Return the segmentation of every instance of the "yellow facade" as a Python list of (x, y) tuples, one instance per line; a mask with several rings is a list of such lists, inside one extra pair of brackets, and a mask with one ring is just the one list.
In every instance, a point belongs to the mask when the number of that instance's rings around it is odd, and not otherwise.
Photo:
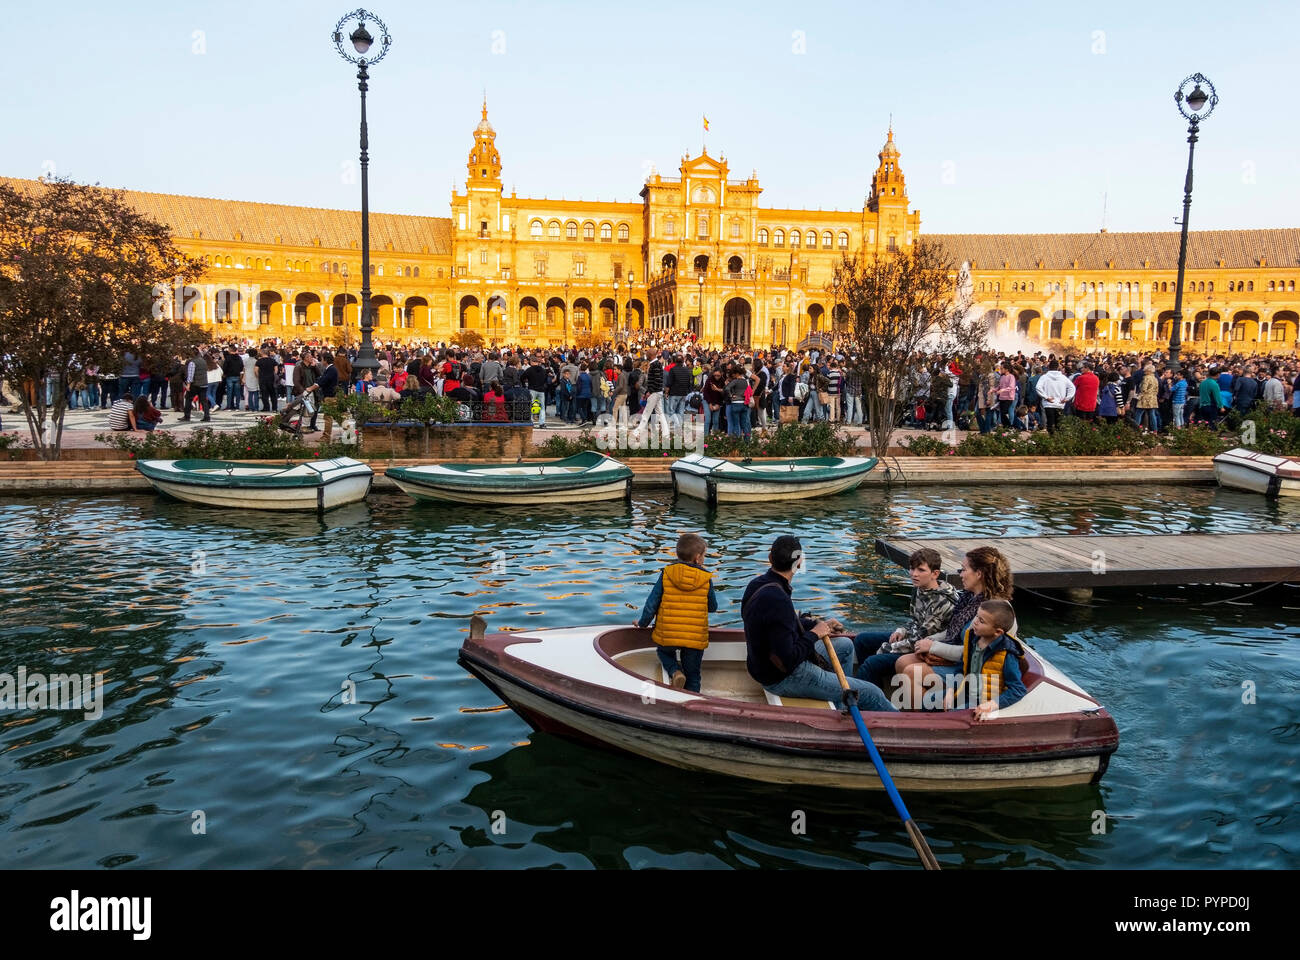
[[(906, 248), (920, 236), (920, 213), (910, 209), (897, 146), (890, 129), (861, 210), (814, 211), (761, 206), (758, 177), (732, 178), (725, 157), (683, 156), (675, 177), (647, 176), (636, 203), (533, 199), (504, 193), (501, 158), (485, 103), (467, 160), (465, 191), (452, 191), (450, 218), (371, 213), (371, 289), (378, 342), (455, 342), (461, 330), (477, 330), (489, 342), (545, 345), (572, 341), (585, 332), (608, 338), (626, 329), (689, 329), (707, 344), (788, 345), (833, 327), (832, 269), (844, 253), (864, 248), (874, 253)], [(231, 337), (339, 342), (359, 339), (360, 213), (128, 191), (127, 196), (140, 210), (172, 226), (178, 247), (211, 265), (197, 289), (175, 292), (176, 309), (213, 328), (215, 340)], [(1006, 235), (937, 235), (956, 263), (969, 263), (973, 298), (1004, 346), (1060, 341), (1076, 348), (1107, 348), (1119, 341), (1158, 344), (1168, 340), (1178, 249), (1178, 233), (1102, 233), (1094, 234)], [(1300, 229), (1194, 232), (1190, 238), (1183, 342), (1201, 352), (1293, 352), (1300, 336), (1296, 282), (1300, 280)]]

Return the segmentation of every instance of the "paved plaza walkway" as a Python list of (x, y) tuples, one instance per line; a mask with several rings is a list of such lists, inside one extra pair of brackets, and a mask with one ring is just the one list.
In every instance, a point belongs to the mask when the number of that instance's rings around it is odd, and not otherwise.
[[(240, 430), (252, 426), (258, 419), (277, 415), (263, 412), (213, 410), (211, 422), (201, 423), (201, 414), (196, 408), (190, 422), (178, 422), (181, 415), (169, 410), (164, 411), (164, 420), (158, 429), (184, 437), (199, 427), (209, 427), (217, 431)], [(104, 446), (94, 438), (97, 434), (109, 432), (107, 409), (77, 409), (66, 412), (62, 446), (65, 449), (86, 449)], [(15, 407), (7, 407), (0, 411), (4, 433), (16, 435), (22, 441), (29, 439), (29, 432), (23, 414)], [(534, 429), (533, 444), (543, 444), (550, 435), (579, 433), (579, 427), (555, 420), (553, 414), (548, 414), (548, 429)], [(870, 436), (864, 427), (849, 426), (844, 428), (865, 449), (870, 449)], [(893, 435), (892, 446), (900, 446), (905, 437), (922, 434), (923, 431), (898, 429)]]

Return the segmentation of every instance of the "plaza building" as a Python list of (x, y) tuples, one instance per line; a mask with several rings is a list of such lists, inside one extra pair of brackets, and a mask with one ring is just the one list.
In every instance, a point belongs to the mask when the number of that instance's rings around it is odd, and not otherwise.
[[(849, 313), (834, 301), (833, 267), (846, 253), (906, 250), (922, 235), (919, 210), (911, 209), (893, 130), (888, 132), (860, 210), (810, 210), (763, 206), (757, 173), (735, 178), (723, 156), (684, 156), (674, 176), (648, 175), (636, 203), (524, 198), (504, 191), (502, 158), (485, 103), (467, 156), (465, 191), (453, 190), (448, 218), (371, 213), (372, 319), (377, 342), (455, 342), (464, 330), (478, 331), (488, 343), (559, 344), (647, 329), (688, 330), (710, 345), (792, 346), (810, 335), (844, 329)], [(210, 267), (196, 288), (176, 292), (174, 309), (213, 329), (214, 340), (233, 338), (352, 342), (359, 340), (360, 216), (358, 212), (125, 191), (134, 207), (171, 227), (177, 246)], [(942, 242), (954, 264), (968, 264), (973, 301), (1002, 346), (1141, 349), (1166, 344), (1172, 328), (1179, 234), (1102, 232), (1085, 234), (925, 234)], [(1192, 232), (1189, 239), (1183, 338), (1185, 349), (1198, 352), (1291, 353), (1300, 345), (1300, 228)]]

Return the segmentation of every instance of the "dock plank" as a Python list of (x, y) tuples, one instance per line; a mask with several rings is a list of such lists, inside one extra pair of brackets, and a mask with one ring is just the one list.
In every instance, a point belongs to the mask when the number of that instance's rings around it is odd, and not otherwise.
[(965, 553), (978, 546), (994, 546), (1006, 556), (1016, 583), (1029, 588), (1137, 586), (1206, 583), (1247, 583), (1300, 582), (1300, 533), (1271, 533), (1227, 534), (1077, 535), (1026, 537), (944, 538), (876, 538), (875, 552), (905, 566), (911, 553), (925, 546), (939, 551), (944, 569), (950, 581), (959, 582), (958, 568)]

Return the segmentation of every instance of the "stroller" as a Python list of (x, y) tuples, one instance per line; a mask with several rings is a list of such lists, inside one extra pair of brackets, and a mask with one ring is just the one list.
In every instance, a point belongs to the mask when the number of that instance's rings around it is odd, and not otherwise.
[(945, 416), (946, 406), (944, 402), (937, 399), (917, 396), (905, 411), (900, 425), (904, 428), (930, 430), (938, 431), (943, 429)]
[(304, 422), (309, 422), (315, 411), (315, 404), (311, 393), (304, 393), (292, 399), (280, 413), (278, 427), (300, 439), (303, 431)]

